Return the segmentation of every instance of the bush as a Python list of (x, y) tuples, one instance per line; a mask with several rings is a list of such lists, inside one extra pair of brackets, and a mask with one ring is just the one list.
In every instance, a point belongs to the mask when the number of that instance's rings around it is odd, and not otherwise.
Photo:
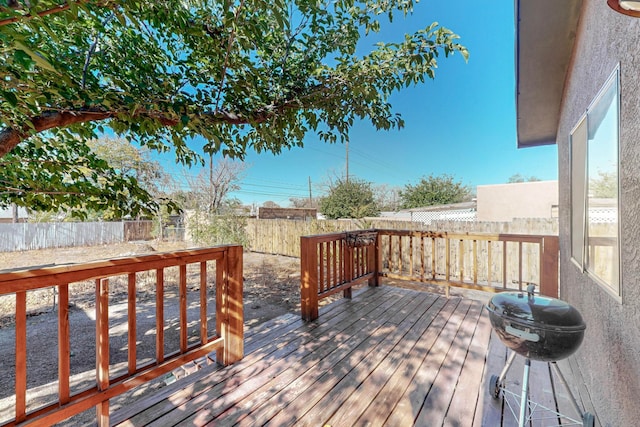
[(191, 218), (190, 225), (191, 231), (191, 235), (195, 243), (212, 246), (226, 244), (238, 244), (246, 247), (248, 244), (248, 237), (245, 230), (247, 223), (246, 217), (235, 216), (231, 215), (211, 215), (209, 216)]

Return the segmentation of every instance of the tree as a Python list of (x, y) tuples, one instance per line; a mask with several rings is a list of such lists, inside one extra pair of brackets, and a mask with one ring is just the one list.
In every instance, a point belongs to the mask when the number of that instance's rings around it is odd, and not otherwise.
[(190, 189), (187, 193), (182, 195), (183, 200), (189, 198), (188, 205), (194, 210), (187, 215), (187, 219), (192, 237), (196, 243), (208, 245), (228, 244), (233, 243), (243, 245), (247, 245), (247, 238), (245, 230), (246, 218), (236, 214), (236, 210), (241, 207), (240, 201), (234, 198), (229, 197), (229, 193), (240, 189), (239, 184), (248, 165), (227, 158), (223, 158), (214, 164), (211, 157), (211, 163), (209, 168), (203, 168), (197, 176), (188, 178)]
[(351, 218), (362, 218), (368, 216), (377, 216), (380, 211), (375, 200), (373, 191), (370, 183), (352, 178), (348, 181), (339, 179), (336, 183), (331, 185), (328, 196), (321, 198), (320, 203), (320, 210), (328, 219)]
[(509, 178), (508, 183), (516, 183), (531, 182), (540, 181), (540, 179), (535, 176), (526, 177), (520, 174), (521, 173), (516, 173)]
[(615, 172), (598, 170), (598, 177), (592, 178), (589, 182), (589, 193), (590, 197), (601, 198), (618, 198), (618, 186), (617, 173)]
[(290, 205), (294, 208), (310, 208), (317, 209), (319, 205), (319, 197), (307, 198), (302, 198), (292, 197), (289, 199)]
[(270, 201), (265, 201), (262, 205), (262, 207), (269, 208), (280, 208), (280, 207), (276, 202)]
[(386, 184), (382, 184), (375, 187), (374, 190), (375, 195), (377, 204), (381, 210), (386, 211), (397, 211), (400, 205), (400, 188), (396, 187), (392, 187)]
[[(0, 159), (0, 205), (5, 207), (14, 204), (28, 208), (33, 211), (52, 212), (65, 212), (71, 216), (83, 219), (96, 212), (107, 219), (141, 215), (156, 211), (158, 207), (158, 201), (155, 197), (157, 186), (141, 186), (132, 170), (122, 170), (110, 165), (109, 150), (104, 150), (100, 154), (93, 150), (91, 144), (96, 147), (105, 142), (95, 141), (83, 142), (76, 139), (63, 143), (55, 139), (44, 141), (35, 135), (28, 144), (21, 144), (10, 153)], [(133, 156), (137, 151), (132, 147), (127, 147), (127, 152)], [(125, 146), (121, 144), (113, 153), (123, 150)], [(145, 163), (140, 156), (139, 168)], [(170, 208), (175, 210), (176, 206), (168, 202)], [(106, 159), (100, 155), (106, 155)]]
[(420, 179), (419, 183), (414, 186), (409, 184), (405, 185), (404, 190), (400, 190), (401, 208), (408, 209), (428, 206), (457, 203), (469, 200), (471, 193), (470, 187), (464, 185), (460, 182), (456, 182), (452, 176), (447, 174), (439, 176), (430, 175)]
[[(373, 50), (360, 56), (355, 49), (363, 35), (379, 31), (384, 21), (413, 10), (413, 0), (367, 0), (356, 3), (307, 0), (266, 2), (255, 0), (236, 2), (216, 2), (173, 0), (146, 2), (118, 0), (42, 0), (37, 2), (11, 1), (0, 9), (0, 157), (21, 147), (22, 154), (36, 156), (36, 147), (46, 146), (54, 157), (57, 149), (80, 156), (86, 141), (108, 130), (143, 146), (161, 151), (174, 150), (178, 160), (190, 165), (202, 159), (188, 144), (197, 136), (204, 137), (203, 151), (242, 159), (248, 150), (278, 152), (299, 145), (310, 131), (326, 142), (347, 141), (349, 129), (357, 119), (367, 119), (378, 129), (402, 128), (402, 117), (393, 113), (389, 98), (396, 91), (434, 77), (438, 58), (458, 52), (466, 59), (468, 51), (457, 42), (458, 36), (435, 23), (395, 43), (378, 43)], [(104, 198), (119, 194), (116, 187)]]
[(245, 163), (234, 161), (230, 159), (224, 158), (204, 169), (195, 177), (187, 177), (190, 189), (190, 194), (193, 198), (194, 207), (202, 212), (210, 214), (222, 214), (225, 207), (234, 206), (236, 205), (234, 200), (228, 198), (229, 193), (240, 189), (239, 183), (242, 179), (247, 168)]
[(155, 194), (159, 192), (162, 185), (166, 185), (170, 180), (170, 176), (165, 172), (159, 162), (151, 159), (149, 150), (141, 149), (135, 146), (125, 139), (121, 138), (104, 137), (89, 141), (87, 143), (93, 153), (100, 158), (106, 160), (110, 167), (114, 168), (121, 175), (134, 177), (140, 186), (149, 192)]

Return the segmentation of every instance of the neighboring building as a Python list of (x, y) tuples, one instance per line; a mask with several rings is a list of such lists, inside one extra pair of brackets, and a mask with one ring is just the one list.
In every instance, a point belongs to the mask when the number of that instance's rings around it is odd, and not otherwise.
[(313, 208), (281, 208), (259, 207), (257, 219), (281, 219), (300, 220), (317, 219), (317, 209)]
[(477, 196), (473, 201), (408, 209), (393, 213), (381, 213), (381, 217), (417, 222), (421, 222), (427, 225), (434, 221), (465, 221), (510, 222), (517, 218), (558, 218), (558, 181), (538, 181), (530, 182), (490, 185), (481, 185), (476, 187)]
[[(517, 40), (516, 44), (518, 141), (520, 147), (557, 143), (559, 171), (560, 296), (580, 311), (587, 324), (584, 341), (574, 356), (601, 423), (607, 426), (631, 426), (640, 423), (640, 271), (639, 267), (640, 234), (640, 18), (623, 15), (608, 6), (619, 8), (618, 0), (516, 0)], [(626, 1), (624, 6), (640, 8), (640, 3)]]
[(534, 181), (528, 182), (491, 185), (477, 185), (477, 221), (511, 221), (515, 218), (550, 218), (557, 217), (558, 197), (558, 181)]
[(10, 207), (5, 209), (0, 209), (0, 223), (10, 223), (14, 222), (14, 215), (17, 214), (17, 222), (27, 222), (28, 217), (28, 213), (26, 209), (22, 207), (17, 207), (17, 212), (14, 212), (14, 208)]
[(408, 212), (411, 222), (422, 222), (428, 225), (433, 221), (441, 220), (444, 221), (476, 221), (476, 201), (466, 202), (442, 205), (438, 205), (409, 209), (400, 212)]

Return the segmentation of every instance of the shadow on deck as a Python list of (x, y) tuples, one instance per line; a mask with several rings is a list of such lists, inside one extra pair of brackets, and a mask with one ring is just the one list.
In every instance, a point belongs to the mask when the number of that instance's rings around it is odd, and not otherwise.
[[(245, 331), (245, 358), (228, 368), (207, 367), (114, 413), (110, 422), (120, 425), (138, 426), (205, 425), (334, 426), (515, 426), (517, 421), (503, 401), (489, 397), (488, 384), (491, 374), (500, 374), (508, 352), (492, 331), (483, 301), (455, 297), (447, 298), (436, 294), (387, 286), (364, 289), (356, 293), (352, 300), (342, 299), (320, 309), (320, 318), (307, 324), (294, 314), (285, 315)], [(532, 361), (530, 400), (576, 415), (545, 363)], [(505, 381), (507, 388), (518, 393), (521, 382), (523, 359), (518, 356)], [(532, 425), (558, 425), (558, 420), (535, 421)]]

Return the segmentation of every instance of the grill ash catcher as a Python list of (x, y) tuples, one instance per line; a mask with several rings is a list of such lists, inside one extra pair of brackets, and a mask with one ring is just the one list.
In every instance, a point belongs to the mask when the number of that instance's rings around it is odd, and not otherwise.
[[(587, 427), (593, 427), (595, 422), (594, 415), (581, 410), (556, 362), (573, 354), (582, 343), (586, 326), (579, 312), (566, 302), (553, 298), (535, 295), (535, 285), (529, 284), (526, 292), (506, 292), (497, 294), (491, 298), (487, 306), (492, 327), (502, 342), (512, 351), (500, 375), (492, 375), (489, 385), (489, 393), (495, 399), (503, 395), (513, 415), (517, 416), (508, 399), (509, 394), (517, 402), (519, 396), (519, 427), (523, 427), (533, 419), (535, 412), (540, 410), (558, 420), (562, 420), (562, 425), (581, 425)], [(550, 363), (549, 364), (567, 391), (573, 406), (582, 419), (578, 420), (562, 414), (555, 410), (530, 401), (528, 397), (529, 376), (531, 359)], [(503, 381), (517, 354), (524, 356), (525, 361), (522, 385), (522, 391), (520, 396), (506, 389)]]

